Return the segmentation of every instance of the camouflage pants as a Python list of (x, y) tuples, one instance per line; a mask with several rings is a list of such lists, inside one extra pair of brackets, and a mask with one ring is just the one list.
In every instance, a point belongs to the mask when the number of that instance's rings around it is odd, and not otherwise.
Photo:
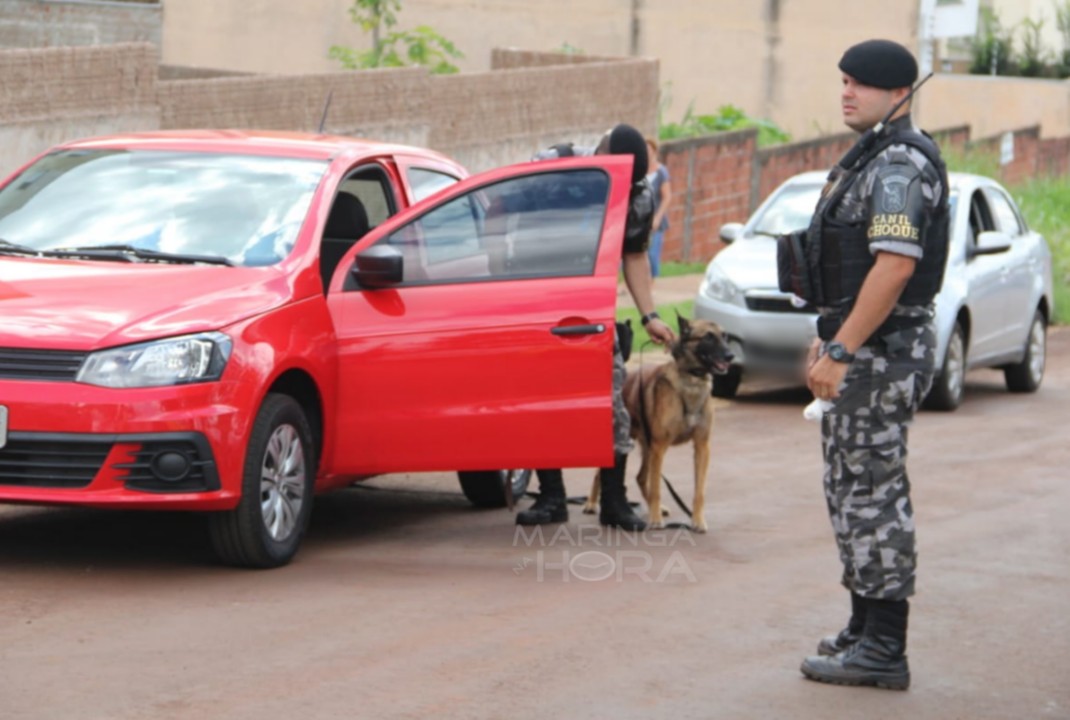
[(842, 583), (851, 591), (868, 598), (900, 601), (914, 594), (916, 560), (914, 519), (906, 468), (908, 427), (933, 380), (935, 361), (935, 335), (931, 324), (886, 336), (878, 346), (860, 348), (840, 388), (840, 395), (821, 420), (824, 461), (824, 486), (829, 513), (844, 570)]
[(633, 442), (630, 435), (631, 420), (623, 398), (623, 391), (626, 375), (625, 361), (615, 338), (614, 347), (612, 385), (614, 452), (619, 455), (628, 453), (632, 448)]

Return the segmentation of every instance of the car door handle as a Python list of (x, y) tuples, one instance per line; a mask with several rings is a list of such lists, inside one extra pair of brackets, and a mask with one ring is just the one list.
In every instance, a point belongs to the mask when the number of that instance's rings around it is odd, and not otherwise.
[(558, 326), (551, 329), (552, 334), (563, 336), (598, 334), (605, 332), (607, 327), (603, 324), (586, 324), (582, 325), (578, 325)]

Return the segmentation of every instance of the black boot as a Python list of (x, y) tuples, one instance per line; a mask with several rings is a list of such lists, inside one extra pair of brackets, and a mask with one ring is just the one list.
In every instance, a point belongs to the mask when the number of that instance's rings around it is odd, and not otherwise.
[(836, 635), (827, 636), (820, 641), (817, 650), (817, 655), (828, 656), (834, 655), (847, 649), (861, 638), (866, 616), (866, 604), (864, 598), (853, 592), (851, 594), (852, 612), (847, 626)]
[(630, 531), (638, 531), (646, 529), (646, 523), (635, 514), (627, 500), (624, 480), (627, 461), (627, 454), (616, 454), (615, 459), (615, 465), (611, 468), (604, 468), (600, 469), (601, 507), (599, 520), (602, 525), (621, 528)]
[(811, 656), (802, 661), (801, 672), (809, 679), (841, 685), (863, 686), (874, 686), (887, 689), (906, 690), (910, 683), (910, 674), (905, 652), (909, 601), (890, 601), (866, 599), (866, 620), (861, 639), (846, 650), (834, 656)]
[(529, 509), (519, 512), (516, 517), (516, 524), (526, 526), (565, 522), (568, 518), (567, 500), (563, 480), (562, 471), (558, 469), (538, 469), (537, 474), (539, 481), (539, 494), (535, 502)]

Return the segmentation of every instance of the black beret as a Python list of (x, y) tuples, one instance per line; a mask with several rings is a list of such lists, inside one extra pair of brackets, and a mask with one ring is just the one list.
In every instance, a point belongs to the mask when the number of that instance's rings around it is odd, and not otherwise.
[(892, 41), (875, 39), (856, 44), (848, 49), (840, 60), (839, 69), (865, 85), (885, 89), (891, 89), (910, 86), (917, 80), (918, 68), (915, 58), (904, 46)]
[(648, 168), (648, 154), (646, 141), (642, 134), (635, 128), (627, 124), (622, 123), (615, 126), (608, 132), (603, 141), (609, 154), (630, 154), (634, 156), (632, 175), (633, 182), (637, 182), (647, 174)]

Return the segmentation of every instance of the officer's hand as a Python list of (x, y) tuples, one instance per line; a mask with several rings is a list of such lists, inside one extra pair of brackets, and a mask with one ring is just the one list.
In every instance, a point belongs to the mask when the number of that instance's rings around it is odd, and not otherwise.
[(827, 355), (823, 355), (810, 367), (807, 378), (807, 384), (814, 397), (824, 400), (832, 400), (839, 397), (839, 387), (846, 375), (849, 365), (831, 360)]
[(645, 325), (645, 329), (651, 340), (660, 345), (670, 345), (675, 342), (675, 334), (670, 326), (659, 318), (653, 318)]
[(813, 366), (818, 359), (822, 342), (820, 338), (814, 338), (808, 352), (806, 362), (806, 369), (807, 373)]

